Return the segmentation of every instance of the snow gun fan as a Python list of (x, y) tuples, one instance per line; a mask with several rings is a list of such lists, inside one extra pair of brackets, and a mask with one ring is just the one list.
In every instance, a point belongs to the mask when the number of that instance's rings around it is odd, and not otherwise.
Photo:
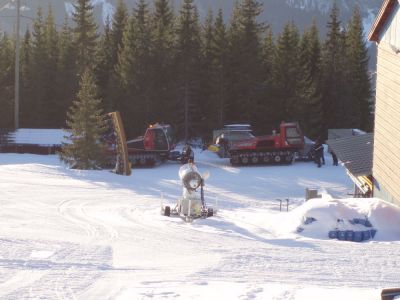
[(201, 175), (194, 163), (191, 162), (182, 166), (179, 171), (179, 176), (181, 180), (183, 188), (183, 193), (182, 198), (179, 199), (175, 207), (171, 210), (171, 206), (162, 206), (161, 210), (161, 214), (165, 216), (179, 216), (187, 222), (191, 222), (195, 219), (200, 218), (207, 218), (214, 215), (213, 209), (206, 206), (204, 198), (204, 182), (208, 175)]

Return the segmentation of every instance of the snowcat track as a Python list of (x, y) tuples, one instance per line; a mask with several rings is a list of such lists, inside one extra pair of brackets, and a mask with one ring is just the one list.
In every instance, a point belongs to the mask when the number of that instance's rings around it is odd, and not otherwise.
[(232, 152), (230, 160), (231, 165), (240, 165), (244, 166), (249, 165), (271, 165), (288, 164), (292, 164), (294, 157), (294, 151), (286, 150), (280, 151), (250, 151)]
[(163, 157), (159, 154), (155, 153), (139, 153), (137, 154), (129, 154), (129, 162), (130, 160), (132, 166), (141, 167), (153, 167), (163, 161)]

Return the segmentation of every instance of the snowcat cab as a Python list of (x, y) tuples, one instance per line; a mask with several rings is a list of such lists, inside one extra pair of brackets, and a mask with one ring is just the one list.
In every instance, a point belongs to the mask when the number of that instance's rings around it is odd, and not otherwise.
[(289, 147), (300, 148), (304, 147), (304, 137), (297, 122), (290, 123), (286, 123), (282, 122), (280, 126), (281, 145)]
[(173, 138), (172, 129), (170, 125), (164, 125), (156, 124), (150, 126), (146, 131), (144, 138), (144, 149), (149, 150), (164, 151), (168, 151), (174, 149), (173, 142)]

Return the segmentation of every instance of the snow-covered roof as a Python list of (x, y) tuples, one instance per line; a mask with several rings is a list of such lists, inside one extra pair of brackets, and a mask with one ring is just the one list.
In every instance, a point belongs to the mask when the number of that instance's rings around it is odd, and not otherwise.
[(373, 134), (364, 134), (338, 139), (327, 140), (327, 143), (337, 156), (343, 163), (346, 168), (352, 175), (356, 176), (368, 176), (372, 174), (373, 156)]
[(15, 131), (8, 134), (8, 138), (10, 143), (19, 144), (29, 144), (46, 146), (53, 145), (61, 145), (62, 142), (65, 141), (64, 136), (68, 134), (62, 129), (19, 129)]
[(223, 129), (234, 130), (238, 130), (236, 131), (242, 130), (247, 131), (251, 131), (251, 125), (249, 124), (227, 124), (226, 126), (225, 124)]

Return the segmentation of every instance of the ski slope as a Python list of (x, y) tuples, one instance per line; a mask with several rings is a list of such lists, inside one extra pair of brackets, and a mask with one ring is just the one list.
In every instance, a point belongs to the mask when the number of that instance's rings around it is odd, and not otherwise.
[[(381, 288), (400, 287), (398, 254), (400, 250), (400, 210), (377, 199), (365, 200), (347, 200), (348, 208), (356, 214), (369, 214), (378, 232), (373, 241), (358, 243), (330, 240), (327, 235), (328, 226), (341, 210), (330, 211), (335, 198), (348, 198), (352, 190), (352, 184), (342, 167), (333, 167), (328, 157), (326, 165), (319, 169), (312, 163), (296, 163), (291, 166), (230, 167), (227, 159), (221, 159), (209, 152), (196, 152), (196, 162), (200, 172), (209, 171), (211, 175), (205, 186), (206, 201), (218, 209), (217, 216), (188, 224), (177, 218), (168, 218), (160, 215), (160, 201), (173, 205), (182, 192), (178, 174), (179, 164), (169, 163), (150, 169), (134, 169), (131, 177), (122, 177), (107, 171), (87, 171), (69, 170), (59, 162), (57, 157), (14, 154), (0, 154), (0, 299), (260, 299), (380, 299)], [(327, 220), (319, 220), (300, 234), (295, 231), (300, 224), (302, 215), (311, 212)], [(319, 189), (324, 197), (303, 205), (306, 187)], [(289, 212), (280, 212), (278, 199), (289, 199)], [(323, 205), (332, 200), (332, 205)]]

